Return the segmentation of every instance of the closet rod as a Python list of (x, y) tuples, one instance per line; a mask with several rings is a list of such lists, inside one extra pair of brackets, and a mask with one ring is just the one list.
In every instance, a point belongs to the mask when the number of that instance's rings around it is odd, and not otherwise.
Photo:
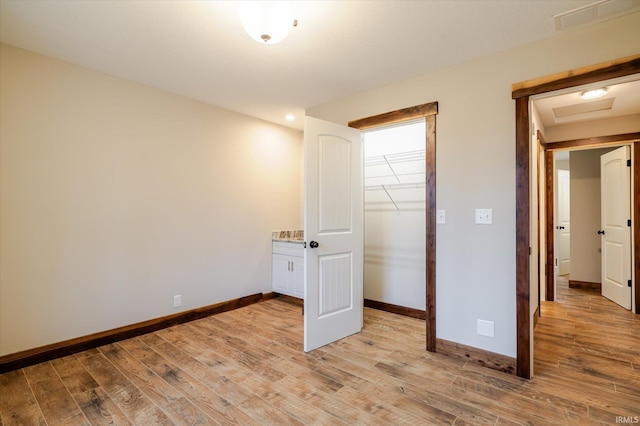
[(389, 190), (404, 189), (416, 189), (425, 188), (426, 186), (425, 182), (416, 182), (414, 183), (407, 183), (389, 184), (369, 185), (365, 186), (365, 190), (368, 191), (385, 190), (385, 191)]
[(426, 150), (420, 150), (418, 151), (409, 151), (389, 154), (378, 156), (366, 157), (364, 162), (365, 166), (376, 165), (381, 165), (385, 164), (403, 162), (424, 160), (426, 156)]

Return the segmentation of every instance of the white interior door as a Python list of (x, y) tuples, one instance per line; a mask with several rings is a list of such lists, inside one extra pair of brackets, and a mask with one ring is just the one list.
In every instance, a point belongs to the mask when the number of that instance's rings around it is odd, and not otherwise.
[(362, 329), (363, 319), (363, 165), (361, 134), (359, 130), (312, 118), (306, 116), (304, 133), (305, 151), (304, 221), (304, 233), (306, 242), (305, 267), (304, 351), (309, 351), (358, 332)]
[(631, 264), (630, 247), (631, 227), (627, 224), (630, 217), (630, 169), (627, 165), (627, 161), (630, 157), (629, 146), (624, 146), (601, 156), (601, 220), (602, 226), (600, 232), (602, 236), (602, 295), (626, 309), (631, 309), (631, 289), (629, 285), (631, 278)]
[(570, 174), (568, 170), (558, 169), (558, 200), (556, 230), (558, 246), (558, 275), (565, 275), (570, 273)]

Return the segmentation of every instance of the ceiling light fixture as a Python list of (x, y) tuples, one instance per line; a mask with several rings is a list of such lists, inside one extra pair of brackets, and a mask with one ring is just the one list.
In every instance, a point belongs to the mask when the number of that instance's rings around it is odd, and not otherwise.
[(288, 121), (293, 121), (295, 120), (295, 116), (292, 114), (287, 114), (285, 118)]
[(608, 89), (608, 88), (604, 87), (606, 88), (601, 88), (582, 92), (581, 95), (582, 99), (594, 99), (599, 98), (603, 96), (607, 93)]
[(263, 44), (274, 44), (283, 40), (289, 33), (292, 27), (297, 26), (297, 20), (294, 20), (292, 12), (285, 1), (243, 1), (239, 7), (239, 12), (241, 21), (246, 32), (255, 40)]

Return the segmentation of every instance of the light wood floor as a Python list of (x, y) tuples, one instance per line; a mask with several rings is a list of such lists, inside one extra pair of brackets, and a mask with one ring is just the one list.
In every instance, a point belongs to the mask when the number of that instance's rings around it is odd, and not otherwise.
[(438, 354), (425, 353), (425, 322), (366, 308), (363, 332), (305, 355), (302, 349), (303, 318), (299, 306), (276, 299), (9, 373), (0, 375), (0, 424), (53, 425), (100, 424), (240, 424), (245, 425), (324, 424), (529, 424), (552, 425), (616, 424), (616, 416), (640, 416), (640, 316), (635, 316), (590, 291), (568, 289), (565, 282), (558, 291), (558, 302), (542, 305), (542, 316), (536, 328), (535, 378), (529, 381)]

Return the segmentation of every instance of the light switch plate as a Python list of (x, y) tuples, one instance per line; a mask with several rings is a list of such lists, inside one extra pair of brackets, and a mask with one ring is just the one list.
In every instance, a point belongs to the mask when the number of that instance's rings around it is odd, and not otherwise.
[(446, 210), (437, 210), (437, 224), (445, 224), (446, 222)]
[(475, 223), (478, 224), (492, 224), (492, 209), (476, 209), (475, 212)]

